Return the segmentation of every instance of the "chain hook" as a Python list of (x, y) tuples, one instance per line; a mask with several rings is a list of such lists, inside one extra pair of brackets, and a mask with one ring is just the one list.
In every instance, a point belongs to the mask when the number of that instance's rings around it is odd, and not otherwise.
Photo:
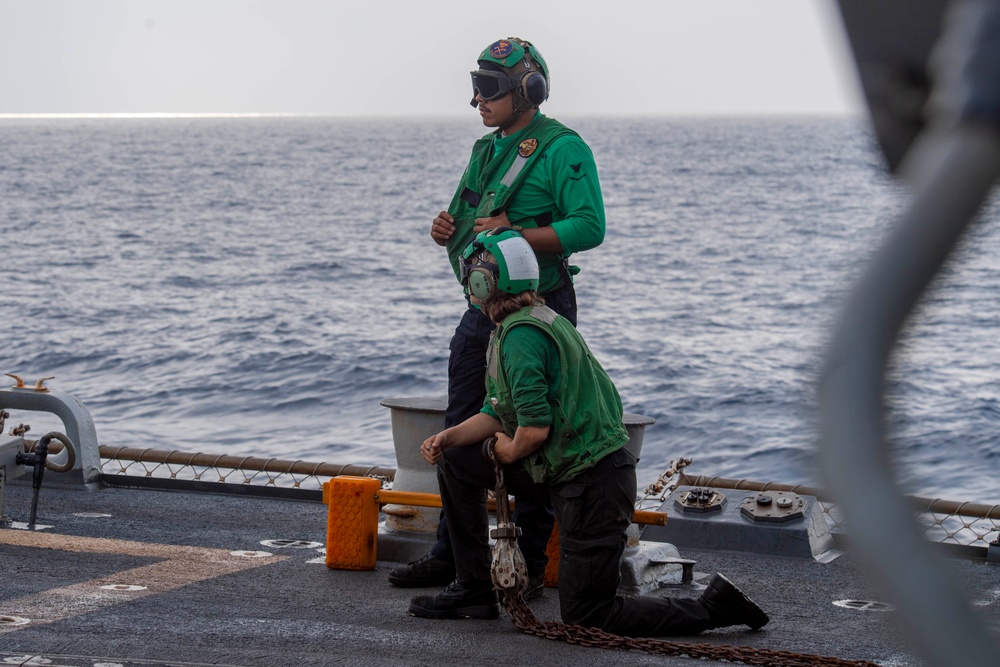
[(490, 531), (490, 537), (495, 540), (492, 556), (491, 577), (495, 587), (503, 593), (505, 601), (509, 598), (520, 599), (521, 595), (528, 585), (528, 576), (526, 563), (516, 540), (522, 531), (511, 519), (510, 502), (505, 482), (503, 465), (496, 456), (497, 439), (493, 437), (484, 441), (483, 446), (484, 455), (494, 464), (496, 481), (495, 497), (497, 509), (497, 528)]

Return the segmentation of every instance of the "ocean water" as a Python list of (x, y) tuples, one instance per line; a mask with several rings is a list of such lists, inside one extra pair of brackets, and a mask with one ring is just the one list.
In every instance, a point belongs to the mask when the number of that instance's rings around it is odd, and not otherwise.
[[(378, 404), (383, 397), (444, 396), (448, 342), (465, 303), (440, 248), (428, 237), (430, 221), (448, 202), (474, 139), (483, 133), (477, 119), (381, 120), (282, 118), (0, 119), (1, 373), (15, 373), (29, 380), (54, 375), (47, 385), (77, 395), (93, 413), (102, 444), (375, 465), (395, 466), (388, 410)], [(581, 332), (618, 385), (628, 411), (650, 416), (639, 469), (639, 485), (650, 483), (677, 457), (691, 457), (693, 473), (821, 485), (814, 463), (816, 377), (830, 326), (849, 287), (906, 202), (906, 188), (887, 177), (864, 120), (843, 118), (565, 118), (593, 147), (606, 199), (608, 230), (604, 245), (577, 256)], [(1000, 503), (996, 479), (1000, 422), (1000, 240), (993, 203), (912, 321), (889, 378), (890, 430), (900, 483), (908, 493)], [(58, 421), (17, 412), (10, 422), (27, 421), (38, 436)]]

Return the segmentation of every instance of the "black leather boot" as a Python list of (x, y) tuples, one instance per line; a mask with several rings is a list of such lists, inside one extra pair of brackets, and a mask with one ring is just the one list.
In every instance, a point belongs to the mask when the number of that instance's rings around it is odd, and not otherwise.
[(453, 563), (437, 557), (432, 554), (428, 554), (421, 558), (406, 565), (390, 570), (388, 577), (389, 582), (398, 587), (431, 587), (444, 586), (453, 581), (456, 575), (455, 567)]
[(445, 619), (469, 618), (484, 619), (495, 619), (499, 617), (500, 607), (498, 595), (492, 586), (492, 582), (469, 582), (464, 584), (456, 579), (442, 592), (432, 596), (420, 596), (413, 598), (408, 610), (413, 615), (426, 618)]
[(710, 582), (698, 601), (710, 612), (709, 629), (721, 628), (736, 625), (746, 625), (755, 630), (761, 628), (769, 622), (769, 617), (762, 609), (721, 574), (716, 574)]

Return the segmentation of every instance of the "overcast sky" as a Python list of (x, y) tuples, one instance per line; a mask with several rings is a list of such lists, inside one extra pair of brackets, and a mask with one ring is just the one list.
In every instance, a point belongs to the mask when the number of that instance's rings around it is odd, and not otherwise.
[(471, 113), (469, 73), (480, 50), (499, 37), (518, 36), (533, 41), (550, 65), (553, 89), (545, 110), (553, 114), (679, 114), (854, 113), (863, 108), (833, 0), (536, 0), (487, 4), (455, 0), (0, 0), (0, 114), (91, 113), (311, 113), (362, 116), (451, 115)]

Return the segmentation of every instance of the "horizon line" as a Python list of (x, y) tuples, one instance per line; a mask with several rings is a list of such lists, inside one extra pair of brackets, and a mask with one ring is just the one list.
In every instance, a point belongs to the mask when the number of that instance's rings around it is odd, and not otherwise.
[(128, 118), (237, 118), (331, 116), (336, 114), (303, 112), (46, 112), (44, 113), (0, 113), (0, 119), (92, 119), (109, 118), (113, 119)]
[[(116, 119), (142, 119), (283, 118), (363, 118), (367, 119), (380, 118), (388, 120), (398, 119), (403, 116), (359, 114), (346, 114), (331, 112), (66, 112), (6, 113), (0, 112), (0, 120)], [(860, 115), (865, 115), (863, 111), (828, 111), (752, 111), (714, 112), (610, 113), (605, 112), (591, 114), (570, 112), (562, 115), (568, 116), (621, 117), (749, 117), (772, 116), (850, 117)], [(420, 118), (464, 117), (462, 113), (449, 114), (421, 115)]]

